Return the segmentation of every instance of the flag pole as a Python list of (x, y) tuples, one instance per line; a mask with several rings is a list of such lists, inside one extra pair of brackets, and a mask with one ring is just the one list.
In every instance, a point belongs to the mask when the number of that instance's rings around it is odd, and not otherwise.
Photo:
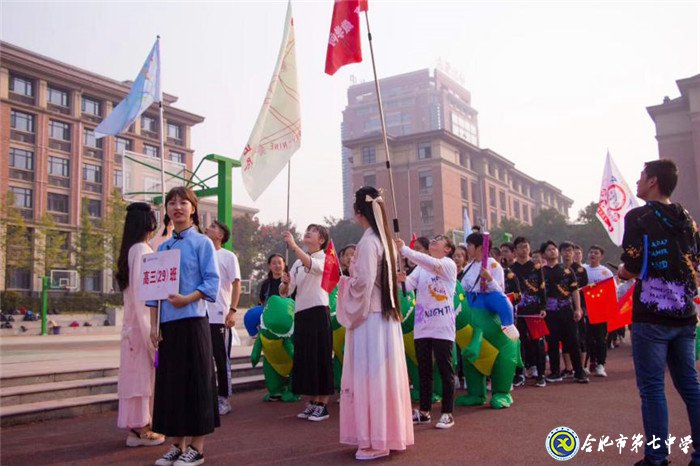
[[(393, 220), (393, 228), (395, 238), (399, 238), (399, 227), (398, 214), (391, 163), (386, 127), (380, 89), (377, 74), (370, 27), (367, 10), (364, 10), (367, 29), (374, 80), (380, 118), (382, 135), (386, 156), (386, 167), (388, 171), (392, 202), (394, 215)], [(398, 260), (398, 272), (403, 272), (403, 265), (401, 260)], [(408, 295), (407, 294), (405, 282), (402, 282), (401, 285), (404, 296)]]
[[(165, 168), (164, 161), (165, 157), (164, 134), (164, 123), (162, 91), (162, 85), (161, 88), (161, 94), (159, 97), (159, 104), (160, 144), (160, 164), (161, 198), (160, 214), (161, 223), (165, 226)], [(161, 300), (159, 300), (158, 302), (157, 317), (156, 323), (157, 325), (157, 334), (160, 338)], [(160, 35), (157, 35), (158, 51), (158, 83), (162, 84), (160, 80), (161, 63), (160, 58)], [(155, 363), (157, 368), (158, 358), (157, 347)]]
[[(286, 222), (286, 226), (289, 231), (290, 227), (290, 197), (291, 175), (291, 158), (288, 162), (287, 185), (287, 199)], [(290, 246), (286, 245), (285, 256), (285, 263), (288, 264), (289, 262), (289, 247)]]

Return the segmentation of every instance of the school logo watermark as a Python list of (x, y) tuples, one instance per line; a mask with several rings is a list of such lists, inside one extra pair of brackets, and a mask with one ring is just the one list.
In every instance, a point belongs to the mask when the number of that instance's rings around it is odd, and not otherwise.
[(573, 458), (578, 453), (580, 445), (579, 439), (575, 431), (565, 426), (561, 426), (550, 431), (546, 439), (545, 446), (547, 451), (551, 457), (558, 461), (567, 461)]

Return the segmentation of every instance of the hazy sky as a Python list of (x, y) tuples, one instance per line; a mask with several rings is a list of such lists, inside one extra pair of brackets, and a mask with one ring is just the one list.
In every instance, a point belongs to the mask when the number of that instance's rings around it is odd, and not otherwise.
[[(491, 148), (514, 162), (519, 169), (536, 178), (547, 180), (575, 200), (571, 215), (574, 219), (579, 209), (597, 199), (606, 151), (608, 149), (632, 187), (644, 162), (658, 157), (654, 126), (644, 107), (661, 103), (665, 95), (675, 98), (680, 94), (674, 81), (700, 73), (700, 2), (538, 2), (451, 2), (443, 1), (395, 2), (368, 0), (379, 77), (435, 66), (440, 57), (462, 72), (479, 116), (481, 146)], [(207, 118), (192, 130), (197, 159), (211, 151), (238, 159), (256, 118), (276, 60), (281, 38), (286, 2), (3, 2), (0, 6), (2, 40), (118, 80), (134, 79), (158, 33), (161, 37), (163, 91), (179, 96), (177, 106)], [(292, 220), (302, 227), (326, 216), (342, 216), (340, 124), (351, 74), (364, 81), (372, 78), (366, 35), (363, 39), (364, 62), (344, 67), (331, 78), (323, 73), (333, 1), (293, 1), (302, 112), (302, 147), (292, 159)], [(234, 203), (257, 207), (262, 222), (284, 220), (286, 210), (286, 172), (253, 204), (234, 173)]]

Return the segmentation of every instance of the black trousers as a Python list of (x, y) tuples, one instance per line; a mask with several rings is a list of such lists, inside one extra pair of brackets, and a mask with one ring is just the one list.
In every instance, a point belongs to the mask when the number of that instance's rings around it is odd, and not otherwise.
[[(523, 360), (525, 367), (530, 367), (534, 365), (537, 366), (538, 376), (544, 376), (546, 360), (545, 345), (544, 337), (537, 340), (531, 339), (525, 318), (521, 317), (516, 319), (516, 326), (520, 334), (521, 348)], [(516, 368), (516, 374), (522, 374), (524, 368)]]
[(420, 411), (430, 412), (432, 402), (433, 380), (433, 359), (436, 363), (442, 380), (442, 413), (452, 413), (454, 404), (454, 378), (453, 355), (454, 342), (448, 340), (429, 338), (414, 339), (419, 375)]
[(231, 395), (231, 370), (229, 352), (230, 354), (230, 338), (228, 338), (230, 330), (223, 324), (210, 324), (212, 347), (212, 351), (216, 369), (217, 385), (217, 391), (219, 396), (227, 398)]
[(587, 346), (591, 365), (598, 364), (604, 365), (606, 361), (607, 351), (606, 336), (607, 338), (607, 322), (596, 324), (589, 324), (587, 331)]
[(581, 358), (581, 354), (578, 336), (577, 322), (573, 320), (573, 308), (565, 308), (555, 311), (548, 311), (545, 319), (550, 332), (550, 334), (546, 337), (547, 341), (551, 373), (554, 375), (560, 374), (560, 353), (559, 346), (561, 342), (565, 353), (569, 352), (576, 377), (584, 377)]

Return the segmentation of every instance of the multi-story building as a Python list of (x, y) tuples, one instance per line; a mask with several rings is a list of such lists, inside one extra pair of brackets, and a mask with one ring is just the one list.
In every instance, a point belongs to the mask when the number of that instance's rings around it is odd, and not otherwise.
[[(121, 188), (123, 179), (122, 156), (124, 150), (140, 153), (159, 159), (160, 155), (159, 113), (155, 105), (149, 109), (124, 133), (117, 137), (95, 138), (94, 129), (129, 92), (131, 83), (117, 81), (32, 52), (5, 42), (0, 42), (1, 61), (0, 70), (0, 193), (13, 193), (14, 202), (31, 230), (36, 228), (45, 212), (50, 213), (59, 229), (66, 234), (66, 248), (75, 238), (84, 202), (91, 218), (100, 219), (105, 216), (106, 207), (114, 188)], [(191, 138), (191, 127), (204, 121), (204, 117), (174, 107), (178, 97), (163, 93), (165, 140), (165, 157), (192, 170), (194, 153)], [(29, 268), (17, 268), (7, 264), (3, 253), (0, 275), (0, 288), (36, 291), (41, 289), (41, 277), (44, 273), (42, 262), (36, 262)], [(97, 270), (81, 278), (81, 289), (88, 291), (106, 292), (113, 290), (111, 273), (107, 270)], [(73, 268), (74, 264), (66, 264), (65, 268)]]
[[(464, 213), (468, 214), (473, 223), (493, 228), (506, 218), (513, 218), (529, 225), (543, 208), (554, 208), (566, 217), (573, 201), (551, 184), (537, 180), (516, 169), (514, 163), (492, 150), (479, 148), (478, 113), (471, 107), (471, 94), (446, 74), (437, 69), (432, 73), (426, 69), (379, 80), (384, 104), (399, 222), (402, 230), (425, 236), (462, 228)], [(351, 216), (354, 190), (363, 185), (389, 188), (388, 172), (385, 167), (386, 156), (379, 126), (379, 120), (373, 82), (350, 86), (342, 125), (344, 210), (346, 217)]]
[(672, 197), (674, 201), (680, 202), (691, 214), (695, 219), (700, 221), (700, 74), (676, 81), (681, 95), (673, 100), (666, 96), (662, 104), (648, 107), (647, 111), (655, 124), (660, 158), (667, 158), (673, 160), (679, 167), (679, 179), (677, 187)]

